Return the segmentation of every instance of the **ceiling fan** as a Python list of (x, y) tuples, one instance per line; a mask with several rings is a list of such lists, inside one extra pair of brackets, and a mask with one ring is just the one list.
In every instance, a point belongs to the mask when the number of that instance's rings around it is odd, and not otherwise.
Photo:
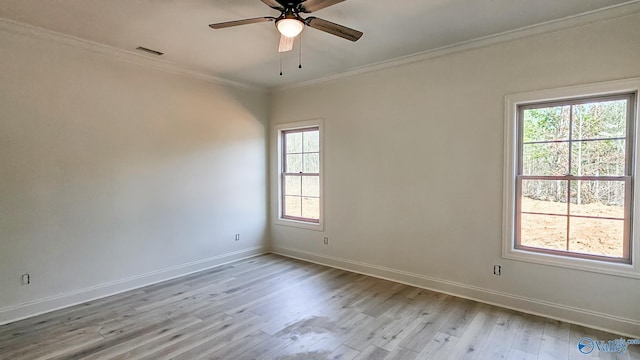
[(211, 29), (219, 29), (236, 26), (257, 23), (274, 21), (277, 28), (281, 35), (279, 47), (279, 52), (284, 52), (292, 50), (295, 37), (300, 34), (306, 25), (310, 27), (355, 42), (364, 34), (362, 32), (319, 18), (312, 16), (304, 18), (299, 14), (304, 13), (311, 13), (344, 1), (345, 0), (260, 0), (273, 9), (280, 11), (282, 13), (277, 17), (270, 16), (210, 24)]

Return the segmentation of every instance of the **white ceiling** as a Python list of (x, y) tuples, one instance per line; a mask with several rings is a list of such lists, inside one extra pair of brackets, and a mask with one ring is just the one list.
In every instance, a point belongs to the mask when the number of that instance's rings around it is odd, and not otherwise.
[(0, 0), (0, 17), (36, 26), (130, 51), (141, 46), (165, 52), (163, 59), (188, 69), (225, 79), (263, 87), (272, 87), (311, 80), (345, 72), (357, 68), (488, 36), (621, 4), (639, 2), (624, 0), (400, 0), (392, 1), (348, 0), (317, 12), (313, 15), (365, 32), (363, 38), (355, 43), (309, 28), (304, 31), (302, 53), (303, 70), (298, 69), (298, 49), (283, 55), (284, 76), (279, 75), (278, 33), (272, 23), (263, 23), (212, 31), (207, 25), (211, 23), (263, 16), (278, 16), (277, 12), (257, 0)]

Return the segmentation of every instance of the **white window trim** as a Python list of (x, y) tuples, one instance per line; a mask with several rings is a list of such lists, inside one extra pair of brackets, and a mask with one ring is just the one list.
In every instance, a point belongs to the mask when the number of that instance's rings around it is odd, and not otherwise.
[[(507, 95), (505, 99), (504, 150), (503, 215), (503, 239), (502, 254), (503, 258), (534, 263), (627, 277), (640, 278), (640, 184), (637, 179), (640, 179), (640, 156), (638, 116), (640, 105), (640, 77), (622, 80), (521, 93)], [(631, 255), (631, 264), (625, 264), (557, 255), (531, 252), (514, 248), (517, 159), (517, 116), (518, 106), (526, 104), (555, 101), (570, 98), (608, 95), (622, 93), (636, 92), (635, 121), (633, 138), (634, 144), (634, 155), (632, 169), (634, 196), (632, 207), (632, 236), (630, 240), (632, 246)]]
[[(276, 165), (276, 175), (274, 181), (276, 185), (275, 194), (276, 204), (273, 224), (277, 225), (281, 225), (316, 231), (324, 231), (324, 158), (324, 145), (323, 140), (324, 136), (323, 119), (310, 120), (277, 124), (273, 126), (271, 139), (275, 144), (275, 153), (272, 158)], [(320, 196), (319, 223), (314, 223), (282, 218), (282, 198), (281, 194), (282, 186), (282, 177), (280, 176), (283, 166), (281, 153), (282, 151), (282, 132), (288, 130), (300, 129), (318, 126), (319, 131), (320, 155), (320, 165), (319, 186)]]

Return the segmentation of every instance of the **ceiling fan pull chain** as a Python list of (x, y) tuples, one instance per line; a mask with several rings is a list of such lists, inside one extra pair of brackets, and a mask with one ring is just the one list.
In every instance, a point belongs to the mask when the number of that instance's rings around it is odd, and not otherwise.
[(279, 53), (279, 57), (280, 71), (280, 76), (283, 76), (282, 63), (282, 53)]
[(299, 36), (299, 64), (298, 68), (301, 69), (302, 69), (301, 57), (302, 55), (302, 32)]

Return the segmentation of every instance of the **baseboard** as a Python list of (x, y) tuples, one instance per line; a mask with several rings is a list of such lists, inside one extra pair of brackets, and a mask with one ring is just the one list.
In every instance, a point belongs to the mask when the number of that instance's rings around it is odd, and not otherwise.
[(323, 255), (295, 249), (273, 246), (270, 252), (280, 255), (384, 279), (480, 302), (526, 313), (541, 316), (617, 334), (631, 338), (640, 338), (640, 321), (628, 319), (608, 314), (601, 313), (537, 299), (533, 299), (516, 295), (418, 274), (351, 260)]
[(0, 325), (39, 315), (45, 313), (72, 306), (82, 303), (128, 291), (201, 271), (235, 261), (268, 253), (266, 247), (253, 247), (208, 258), (148, 273), (106, 283), (44, 298), (8, 307), (0, 308)]

